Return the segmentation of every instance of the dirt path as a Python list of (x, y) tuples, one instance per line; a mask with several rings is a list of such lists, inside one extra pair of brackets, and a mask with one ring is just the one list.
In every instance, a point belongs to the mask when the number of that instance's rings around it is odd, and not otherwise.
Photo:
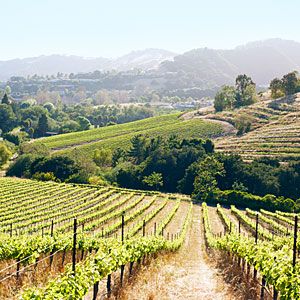
[(180, 251), (175, 254), (163, 255), (152, 261), (150, 265), (143, 268), (132, 283), (124, 288), (119, 299), (142, 300), (154, 299), (161, 300), (175, 299), (220, 300), (233, 300), (236, 298), (229, 292), (230, 287), (223, 282), (217, 271), (208, 262), (205, 250), (201, 220), (201, 207), (194, 205), (192, 224), (187, 236), (185, 244)]

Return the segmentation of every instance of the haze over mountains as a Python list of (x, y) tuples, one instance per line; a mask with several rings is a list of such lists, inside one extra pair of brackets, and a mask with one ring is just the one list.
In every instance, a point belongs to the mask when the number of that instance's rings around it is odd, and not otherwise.
[(37, 74), (40, 75), (55, 75), (59, 72), (66, 73), (81, 73), (92, 72), (96, 70), (110, 70), (125, 71), (133, 69), (138, 69), (147, 70), (157, 68), (161, 62), (171, 59), (177, 54), (169, 51), (158, 49), (146, 49), (144, 50), (135, 51), (115, 59), (103, 58), (104, 57), (94, 58), (86, 58), (78, 56), (56, 55), (43, 56), (29, 58), (8, 60), (9, 61), (0, 61), (0, 80), (6, 80), (13, 76), (24, 76)]
[(148, 49), (139, 51), (135, 51), (121, 57), (115, 59), (101, 58), (85, 58), (77, 56), (66, 56), (60, 55), (42, 56), (33, 58), (17, 59), (6, 61), (0, 61), (0, 80), (5, 80), (14, 75), (26, 76), (35, 74), (44, 75), (56, 74), (58, 72), (68, 73), (89, 72), (96, 70), (110, 70), (125, 71), (133, 69), (150, 70), (155, 69), (157, 73), (163, 74), (172, 72), (183, 78), (185, 82), (190, 82), (189, 87), (197, 86), (203, 88), (211, 88), (228, 83), (233, 83), (236, 76), (241, 73), (245, 73), (251, 76), (258, 85), (266, 85), (275, 77), (280, 77), (284, 74), (293, 70), (300, 70), (300, 43), (293, 41), (277, 39), (270, 39), (268, 40), (253, 42), (240, 46), (230, 50), (219, 50), (204, 48), (192, 50), (181, 55), (177, 55), (169, 51), (158, 49)]

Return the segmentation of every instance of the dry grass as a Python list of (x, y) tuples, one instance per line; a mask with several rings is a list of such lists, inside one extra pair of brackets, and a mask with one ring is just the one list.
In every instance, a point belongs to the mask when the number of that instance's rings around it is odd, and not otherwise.
[(151, 299), (156, 300), (173, 299), (222, 300), (228, 300), (239, 299), (230, 291), (231, 287), (224, 282), (220, 273), (208, 263), (208, 259), (204, 250), (204, 242), (201, 229), (201, 221), (200, 206), (195, 206), (192, 224), (185, 243), (181, 249), (175, 253), (168, 253), (160, 255), (155, 259), (151, 259), (144, 265), (140, 266), (140, 269), (136, 270), (136, 274), (125, 284), (121, 290), (114, 292), (110, 299), (135, 300), (147, 300)]
[[(56, 277), (60, 273), (64, 271), (66, 264), (71, 263), (71, 253), (66, 253), (64, 260), (63, 259), (63, 252), (54, 255), (52, 264), (50, 269), (50, 258), (42, 259), (47, 256), (40, 257), (39, 261), (36, 265), (20, 266), (20, 272), (18, 278), (16, 275), (16, 265), (9, 269), (7, 269), (5, 273), (1, 273), (0, 280), (12, 274), (12, 276), (1, 283), (0, 284), (0, 299), (15, 299), (20, 292), (22, 290), (28, 287), (37, 286), (42, 286), (46, 284), (50, 279)], [(1, 270), (7, 266), (13, 264), (15, 261), (8, 261), (6, 262), (2, 262), (0, 266)], [(80, 257), (82, 253), (78, 253), (78, 260)], [(26, 268), (23, 270), (24, 266)]]

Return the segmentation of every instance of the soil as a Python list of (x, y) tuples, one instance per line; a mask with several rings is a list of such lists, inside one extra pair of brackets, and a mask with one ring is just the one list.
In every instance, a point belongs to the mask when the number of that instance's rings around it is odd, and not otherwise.
[[(219, 271), (212, 266), (206, 253), (202, 228), (201, 207), (196, 205), (193, 207), (193, 217), (191, 227), (189, 231), (184, 245), (177, 253), (161, 255), (151, 261), (149, 265), (143, 267), (137, 275), (135, 280), (125, 286), (122, 290), (117, 299), (132, 300), (142, 300), (155, 299), (159, 300), (170, 299), (174, 300), (178, 299), (217, 300), (232, 300), (237, 299), (231, 292), (231, 287), (224, 282)], [(109, 299), (116, 299), (113, 296)]]

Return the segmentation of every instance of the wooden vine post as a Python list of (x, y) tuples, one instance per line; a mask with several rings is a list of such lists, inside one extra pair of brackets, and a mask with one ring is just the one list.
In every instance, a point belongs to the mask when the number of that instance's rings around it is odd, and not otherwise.
[[(256, 220), (255, 235), (255, 241), (256, 245), (258, 241), (258, 228), (259, 220), (259, 216), (260, 215), (256, 214)], [(258, 269), (254, 268), (254, 279), (258, 278), (257, 277), (257, 270)]]
[(125, 213), (123, 210), (121, 218), (121, 239), (123, 245), (124, 242), (124, 234), (125, 218)]
[(77, 233), (77, 220), (78, 219), (74, 218), (73, 235), (73, 240), (72, 257), (72, 271), (75, 277), (76, 273), (76, 247), (77, 241), (76, 243)]
[[(121, 235), (122, 245), (124, 242), (124, 235), (125, 219), (125, 213), (123, 210), (121, 220), (122, 227), (121, 230)], [(123, 281), (124, 273), (125, 266), (123, 265), (121, 265), (120, 283), (121, 287), (123, 285)], [(109, 294), (109, 291), (108, 292)]]
[(145, 230), (146, 224), (145, 220), (143, 220), (143, 237), (145, 237)]
[(256, 220), (255, 235), (255, 242), (257, 245), (258, 239), (258, 230), (259, 216), (260, 215), (256, 214)]
[[(51, 223), (50, 236), (53, 237), (54, 231), (54, 222), (52, 219)], [(54, 250), (51, 250), (50, 255), (50, 268), (51, 268), (53, 261), (53, 256)]]
[(295, 215), (294, 231), (294, 235), (293, 252), (293, 269), (295, 268), (297, 255), (297, 239), (298, 223), (298, 215)]

